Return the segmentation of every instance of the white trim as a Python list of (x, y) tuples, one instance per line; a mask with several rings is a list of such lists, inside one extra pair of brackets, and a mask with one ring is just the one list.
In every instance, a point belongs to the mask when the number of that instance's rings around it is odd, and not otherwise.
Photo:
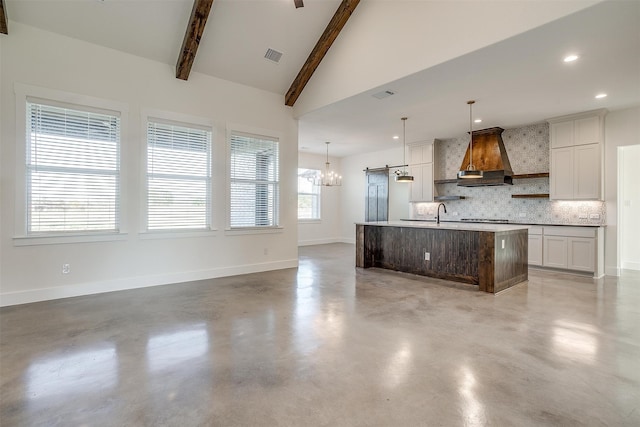
[(640, 262), (624, 261), (622, 261), (622, 269), (639, 270), (640, 270)]
[(41, 235), (17, 236), (13, 238), (13, 246), (33, 246), (38, 245), (61, 244), (87, 243), (96, 242), (123, 241), (128, 239), (128, 233), (86, 233), (88, 234), (54, 235)]
[(607, 267), (606, 270), (605, 274), (606, 276), (610, 276), (619, 277), (621, 274), (621, 269), (616, 267)]
[[(225, 234), (232, 235), (236, 234), (240, 235), (245, 234), (260, 234), (277, 233), (283, 230), (281, 213), (283, 208), (281, 187), (282, 183), (282, 162), (281, 156), (282, 132), (271, 129), (262, 128), (227, 122), (225, 128), (225, 188), (226, 193), (225, 222)], [(230, 189), (231, 183), (231, 137), (234, 132), (272, 139), (278, 143), (278, 181), (277, 226), (266, 228), (254, 227), (256, 228), (231, 228), (231, 214), (230, 210), (231, 204), (231, 193)]]
[(323, 244), (340, 243), (344, 243), (342, 239), (338, 237), (334, 238), (331, 238), (315, 239), (298, 241), (298, 245), (299, 247), (304, 246), (319, 245)]
[(138, 235), (141, 240), (168, 239), (186, 238), (213, 237), (217, 237), (217, 229), (201, 230), (188, 230), (190, 229), (180, 230), (173, 229), (169, 230), (156, 230), (141, 232)]
[(298, 222), (299, 225), (312, 224), (320, 224), (322, 223), (322, 219), (300, 219), (299, 217)]
[[(188, 127), (200, 128), (211, 132), (210, 151), (210, 162), (209, 166), (211, 171), (210, 184), (210, 205), (209, 222), (211, 227), (214, 227), (215, 219), (214, 210), (215, 212), (216, 191), (215, 178), (216, 174), (215, 165), (216, 160), (215, 151), (216, 127), (214, 121), (207, 117), (197, 116), (187, 114), (148, 108), (141, 109), (140, 133), (142, 142), (140, 145), (140, 169), (139, 174), (141, 195), (137, 200), (141, 200), (138, 221), (141, 234), (152, 233), (156, 232), (153, 230), (148, 230), (147, 215), (148, 211), (148, 187), (147, 174), (148, 124), (150, 120), (162, 123)], [(165, 232), (165, 230), (160, 230), (159, 233)]]
[(240, 235), (263, 234), (275, 234), (284, 232), (284, 227), (263, 227), (265, 228), (257, 227), (248, 227), (246, 228), (225, 228), (225, 235), (233, 236), (234, 235)]
[[(28, 98), (36, 98), (46, 101), (51, 101), (56, 104), (61, 103), (70, 104), (79, 108), (86, 107), (90, 109), (106, 110), (119, 113), (120, 121), (120, 137), (118, 167), (119, 193), (118, 232), (112, 235), (126, 234), (128, 230), (128, 201), (127, 186), (123, 185), (129, 178), (123, 166), (123, 147), (128, 139), (128, 117), (129, 109), (128, 104), (122, 102), (36, 86), (19, 83), (14, 83), (16, 115), (16, 158), (15, 182), (14, 231), (14, 245), (19, 246), (23, 245), (16, 242), (28, 237), (31, 242), (25, 245), (49, 244), (48, 236), (41, 235), (27, 236), (26, 208), (26, 107)], [(98, 233), (85, 233), (73, 234), (80, 238), (79, 242), (104, 241), (104, 239), (86, 240), (91, 236), (105, 236)], [(71, 234), (64, 237), (63, 241), (52, 243), (75, 243), (71, 238)], [(56, 235), (51, 235), (53, 240), (62, 236)], [(38, 243), (41, 239), (44, 243)]]
[(179, 284), (186, 282), (253, 273), (292, 268), (296, 268), (298, 264), (298, 259), (292, 259), (273, 262), (250, 264), (205, 270), (135, 277), (105, 281), (92, 282), (55, 287), (4, 293), (0, 295), (0, 306), (7, 306), (79, 296), (164, 285)]

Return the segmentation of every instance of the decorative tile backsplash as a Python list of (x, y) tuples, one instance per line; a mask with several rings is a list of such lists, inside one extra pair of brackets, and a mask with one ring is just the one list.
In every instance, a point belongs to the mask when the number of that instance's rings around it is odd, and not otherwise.
[[(606, 223), (605, 203), (598, 201), (551, 201), (547, 199), (526, 199), (512, 198), (511, 194), (526, 194), (549, 193), (549, 178), (536, 178), (534, 179), (515, 179), (513, 185), (482, 187), (459, 187), (454, 183), (435, 185), (435, 194), (440, 196), (451, 195), (465, 196), (465, 199), (446, 201), (447, 214), (441, 213), (441, 219), (458, 220), (464, 218), (507, 219), (514, 222), (547, 224), (598, 225)], [(505, 130), (502, 135), (504, 143), (514, 174), (549, 172), (549, 128), (547, 123), (543, 123)], [(466, 137), (436, 140), (436, 152), (434, 174), (435, 179), (455, 179), (470, 139)], [(432, 219), (436, 214), (437, 203), (412, 203), (410, 213), (412, 219)]]

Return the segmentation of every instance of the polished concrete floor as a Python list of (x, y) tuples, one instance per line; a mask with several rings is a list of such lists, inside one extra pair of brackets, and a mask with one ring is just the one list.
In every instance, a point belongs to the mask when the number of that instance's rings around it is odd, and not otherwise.
[(585, 277), (530, 270), (530, 281), (497, 295), (481, 293), (468, 286), (376, 269), (354, 269), (354, 246), (344, 244), (300, 248), (300, 268), (9, 307), (0, 310), (1, 380), (0, 425), (5, 426), (552, 426), (640, 426), (640, 273), (597, 281)]

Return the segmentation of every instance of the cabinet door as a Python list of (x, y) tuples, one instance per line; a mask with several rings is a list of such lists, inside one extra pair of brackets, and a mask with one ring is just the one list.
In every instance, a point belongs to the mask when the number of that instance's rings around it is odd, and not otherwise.
[(595, 239), (591, 238), (571, 237), (567, 237), (568, 249), (568, 263), (567, 268), (574, 270), (593, 272), (595, 271)]
[(588, 144), (574, 147), (574, 175), (573, 179), (574, 195), (574, 199), (601, 199), (601, 174), (600, 165), (601, 161), (600, 148), (600, 144)]
[(422, 177), (423, 181), (422, 186), (423, 186), (422, 191), (423, 201), (433, 201), (433, 163), (427, 163), (422, 166)]
[(542, 255), (543, 253), (542, 235), (529, 235), (528, 240), (528, 264), (541, 266), (543, 263)]
[(408, 146), (409, 164), (414, 165), (416, 164), (429, 163), (433, 162), (433, 143), (421, 143), (423, 144), (412, 145)]
[(572, 120), (562, 122), (554, 123), (550, 124), (551, 148), (557, 148), (566, 147), (574, 145), (574, 121)]
[(574, 162), (573, 157), (573, 147), (568, 147), (564, 148), (551, 149), (550, 180), (550, 199), (557, 200), (571, 200), (574, 196), (574, 175), (573, 166)]
[(601, 138), (600, 125), (600, 116), (594, 116), (575, 120), (574, 125), (574, 145), (578, 145), (599, 143)]
[(423, 156), (423, 146), (421, 145), (413, 145), (408, 147), (408, 158), (409, 156), (408, 163), (411, 165), (419, 164), (420, 163), (424, 163)]
[(548, 267), (561, 268), (567, 269), (567, 237), (551, 236), (543, 236), (543, 265)]
[(418, 202), (422, 201), (423, 187), (423, 175), (421, 166), (412, 166), (408, 168), (409, 174), (414, 177), (414, 181), (409, 184), (410, 185), (409, 202)]
[(427, 163), (409, 167), (409, 173), (414, 177), (414, 181), (411, 183), (410, 194), (410, 202), (426, 202), (433, 201), (433, 163)]

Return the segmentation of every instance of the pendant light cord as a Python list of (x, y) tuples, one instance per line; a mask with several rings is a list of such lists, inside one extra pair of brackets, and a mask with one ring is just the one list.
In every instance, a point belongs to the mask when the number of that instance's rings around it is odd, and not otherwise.
[(470, 113), (469, 118), (470, 116), (469, 124), (470, 122), (470, 155), (469, 164), (467, 168), (467, 170), (475, 170), (475, 166), (473, 164), (473, 144), (472, 123), (472, 105), (476, 102), (473, 100), (471, 100), (467, 102), (470, 108), (469, 109)]

